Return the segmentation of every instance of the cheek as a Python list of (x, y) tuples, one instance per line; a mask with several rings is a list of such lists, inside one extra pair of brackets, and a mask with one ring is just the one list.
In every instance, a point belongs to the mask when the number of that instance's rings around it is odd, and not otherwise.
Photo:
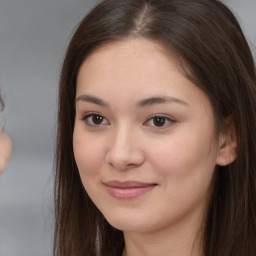
[(73, 147), (75, 159), (78, 169), (81, 180), (84, 188), (92, 200), (96, 203), (98, 199), (94, 197), (97, 195), (97, 184), (100, 182), (99, 171), (101, 168), (101, 161), (99, 161), (101, 153), (100, 152), (100, 144), (95, 141), (92, 144), (92, 141), (84, 136), (76, 136), (79, 134), (74, 133), (73, 142)]
[(151, 160), (164, 178), (166, 184), (168, 181), (168, 186), (172, 187), (176, 189), (194, 187), (203, 184), (203, 186), (210, 183), (214, 169), (217, 155), (211, 142), (212, 140), (210, 135), (206, 132), (196, 133), (192, 133), (188, 131), (178, 134), (178, 133), (163, 142), (157, 144), (152, 147), (151, 156)]
[[(208, 149), (211, 147), (210, 140), (206, 140), (207, 136), (203, 140), (198, 140), (198, 136), (186, 136), (177, 136), (177, 139), (166, 140), (161, 150), (157, 152), (158, 145), (152, 147), (155, 151), (151, 153), (151, 159), (155, 170), (158, 170), (159, 177), (161, 177), (162, 190), (165, 200), (162, 200), (162, 208), (165, 209), (166, 218), (171, 218), (168, 216), (180, 216), (188, 213), (195, 209), (200, 205), (204, 208), (206, 207), (211, 191), (211, 184), (215, 165), (214, 161), (215, 155), (214, 151)], [(204, 143), (198, 143), (202, 141)]]
[(100, 161), (101, 157), (103, 160), (102, 151), (102, 145), (97, 139), (93, 140), (90, 137), (86, 136), (75, 129), (73, 139), (73, 147), (75, 159), (82, 180), (84, 176), (91, 176), (95, 174), (99, 168), (99, 164), (100, 165), (102, 161)]

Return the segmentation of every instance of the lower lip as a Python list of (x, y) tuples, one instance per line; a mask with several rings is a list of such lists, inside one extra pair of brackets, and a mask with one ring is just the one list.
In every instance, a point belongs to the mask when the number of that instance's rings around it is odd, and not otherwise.
[(140, 187), (122, 188), (113, 187), (109, 186), (106, 185), (107, 190), (112, 197), (119, 199), (133, 199), (142, 195), (151, 190), (156, 186), (154, 185)]

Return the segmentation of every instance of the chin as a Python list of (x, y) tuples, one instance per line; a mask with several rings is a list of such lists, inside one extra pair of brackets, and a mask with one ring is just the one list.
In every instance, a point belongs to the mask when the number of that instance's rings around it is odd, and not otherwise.
[(113, 215), (109, 217), (109, 216), (105, 217), (109, 224), (115, 228), (122, 231), (127, 232), (145, 232), (150, 230), (150, 224), (145, 223), (145, 218), (142, 219), (137, 217), (133, 217), (127, 213), (125, 214), (123, 214), (120, 216)]

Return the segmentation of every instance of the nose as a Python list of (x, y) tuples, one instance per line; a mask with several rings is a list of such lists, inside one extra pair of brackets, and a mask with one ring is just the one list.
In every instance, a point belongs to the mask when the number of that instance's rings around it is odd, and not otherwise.
[(128, 128), (129, 127), (124, 125), (112, 133), (110, 144), (109, 145), (106, 156), (106, 160), (108, 164), (119, 170), (126, 170), (132, 168), (137, 167), (143, 164), (144, 160), (144, 151), (139, 141), (140, 141), (132, 129)]

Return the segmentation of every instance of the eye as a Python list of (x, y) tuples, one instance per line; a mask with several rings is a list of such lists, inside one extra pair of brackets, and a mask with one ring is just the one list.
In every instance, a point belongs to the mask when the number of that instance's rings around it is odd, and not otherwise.
[(166, 128), (173, 124), (174, 123), (176, 122), (174, 120), (170, 118), (165, 116), (160, 116), (156, 115), (152, 117), (145, 122), (146, 125), (149, 126), (155, 127), (158, 128)]
[(82, 120), (86, 122), (87, 125), (92, 126), (98, 126), (105, 125), (109, 124), (108, 120), (106, 118), (99, 114), (95, 113), (89, 113), (85, 115), (84, 115), (82, 119)]

